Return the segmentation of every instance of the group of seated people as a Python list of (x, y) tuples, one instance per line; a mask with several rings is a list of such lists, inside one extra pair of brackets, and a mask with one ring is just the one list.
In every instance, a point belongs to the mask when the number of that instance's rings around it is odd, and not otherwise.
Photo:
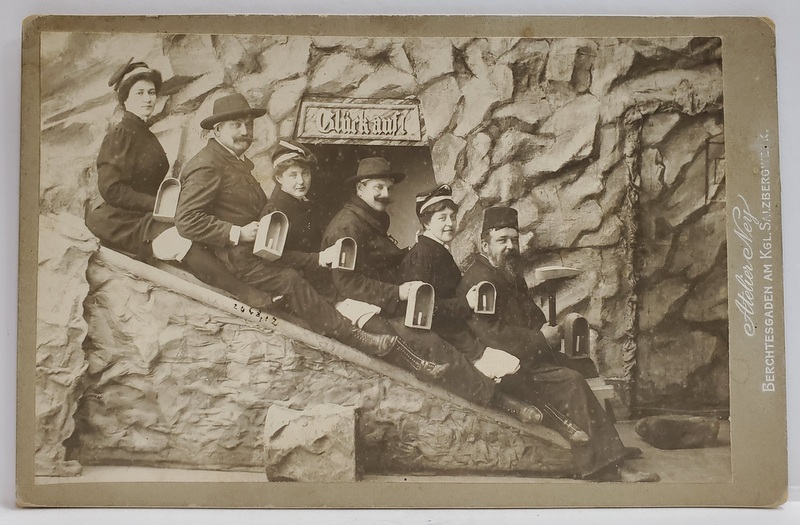
[[(105, 137), (97, 161), (99, 191), (105, 202), (87, 215), (87, 226), (104, 244), (142, 258), (179, 262), (202, 280), (257, 308), (277, 307), (303, 320), (311, 329), (412, 372), (420, 379), (440, 386), (469, 401), (505, 411), (524, 423), (542, 423), (558, 430), (572, 444), (576, 477), (601, 480), (658, 481), (658, 474), (637, 471), (624, 462), (641, 454), (641, 450), (623, 445), (612, 422), (581, 375), (554, 348), (560, 347), (561, 329), (545, 324), (545, 315), (531, 298), (522, 274), (516, 210), (504, 206), (485, 210), (478, 254), (463, 276), (448, 249), (456, 231), (457, 205), (447, 185), (417, 195), (415, 206), (422, 230), (415, 245), (401, 249), (388, 233), (393, 187), (405, 178), (382, 157), (362, 158), (355, 173), (344, 182), (354, 193), (326, 227), (318, 217), (318, 207), (308, 196), (317, 160), (308, 147), (281, 139), (271, 156), (276, 187), (269, 199), (252, 173), (255, 165), (244, 155), (253, 141), (253, 124), (266, 110), (251, 107), (245, 97), (236, 93), (219, 97), (200, 126), (209, 132), (209, 141), (180, 171), (181, 189), (173, 224), (152, 219), (157, 191), (169, 168), (165, 152), (148, 126), (161, 84), (161, 75), (143, 63), (130, 61), (114, 74), (109, 84), (116, 92), (125, 116)], [(253, 253), (260, 219), (275, 210), (287, 215), (289, 227), (283, 251), (278, 259), (268, 260)], [(430, 331), (407, 326), (404, 320), (409, 295), (423, 282), (433, 286), (436, 301)], [(346, 236), (355, 240), (358, 251), (354, 270), (333, 266), (336, 242)], [(496, 289), (494, 314), (477, 313), (477, 284), (490, 281)]]

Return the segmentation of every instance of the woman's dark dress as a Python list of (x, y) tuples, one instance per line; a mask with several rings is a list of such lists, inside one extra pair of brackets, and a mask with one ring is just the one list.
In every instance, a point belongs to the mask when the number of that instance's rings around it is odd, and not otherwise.
[(86, 219), (87, 226), (105, 245), (140, 256), (148, 256), (150, 241), (172, 225), (153, 221), (152, 216), (157, 191), (169, 168), (168, 160), (161, 144), (142, 119), (126, 111), (120, 123), (113, 127), (104, 138), (97, 160), (98, 180), (99, 191), (105, 202), (90, 212)]

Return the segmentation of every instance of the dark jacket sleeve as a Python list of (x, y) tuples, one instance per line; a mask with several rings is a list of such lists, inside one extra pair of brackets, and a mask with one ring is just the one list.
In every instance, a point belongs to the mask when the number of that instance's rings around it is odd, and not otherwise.
[(155, 203), (155, 197), (135, 190), (131, 185), (131, 179), (134, 171), (135, 153), (133, 149), (134, 141), (133, 133), (119, 126), (110, 131), (103, 140), (97, 160), (98, 178), (98, 189), (105, 202), (117, 208), (146, 212), (153, 211)]
[[(468, 325), (475, 335), (487, 346), (505, 351), (522, 360), (538, 362), (546, 359), (553, 353), (541, 331), (527, 327), (510, 324), (503, 322), (502, 312), (498, 311), (494, 314), (473, 314), (468, 321)], [(491, 280), (488, 276), (467, 272), (458, 289), (459, 295), (465, 295), (470, 288), (482, 280)], [(502, 293), (500, 288), (497, 293)]]
[[(434, 258), (424, 250), (412, 249), (405, 256), (400, 266), (400, 281), (405, 282), (417, 280), (433, 284), (434, 266)], [(463, 295), (457, 295), (455, 298), (447, 299), (435, 298), (435, 304), (434, 317), (440, 322), (464, 321), (471, 315), (472, 311)]]
[(323, 242), (323, 246), (330, 246), (342, 237), (351, 237), (357, 242), (359, 253), (356, 260), (356, 267), (354, 271), (335, 269), (332, 272), (334, 284), (341, 295), (345, 297), (380, 306), (383, 314), (389, 317), (400, 315), (405, 311), (404, 301), (399, 299), (399, 285), (371, 279), (358, 270), (362, 260), (360, 255), (366, 247), (363, 237), (357, 229), (347, 224), (341, 224), (327, 230)]
[(194, 168), (187, 166), (187, 170), (182, 176), (182, 185), (176, 215), (176, 226), (181, 236), (196, 242), (201, 242), (209, 245), (223, 247), (230, 244), (230, 234), (233, 224), (217, 218), (213, 213), (213, 207), (221, 188), (223, 174), (211, 164)]

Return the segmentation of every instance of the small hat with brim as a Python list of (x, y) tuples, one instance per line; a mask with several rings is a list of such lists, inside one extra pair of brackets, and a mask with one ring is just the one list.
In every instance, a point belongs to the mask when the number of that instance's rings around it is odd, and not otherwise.
[(209, 130), (213, 128), (216, 123), (248, 117), (255, 118), (266, 115), (266, 110), (261, 108), (252, 108), (244, 96), (238, 93), (233, 93), (219, 98), (214, 102), (212, 115), (202, 120), (200, 125), (204, 129)]
[(273, 168), (277, 167), (282, 164), (289, 162), (303, 162), (307, 164), (316, 164), (316, 157), (308, 148), (301, 144), (287, 139), (280, 139), (271, 156)]
[(406, 175), (404, 173), (393, 171), (388, 161), (382, 157), (370, 157), (363, 159), (359, 162), (356, 175), (345, 180), (345, 184), (352, 184), (364, 180), (382, 178), (391, 179), (394, 183), (398, 183), (404, 179)]
[(496, 207), (491, 207), (485, 210), (482, 227), (482, 234), (494, 229), (511, 228), (518, 229), (518, 213), (514, 208), (498, 206)]
[(145, 62), (133, 62), (133, 56), (113, 73), (108, 82), (109, 87), (118, 92), (125, 85), (130, 85), (136, 80), (145, 79), (153, 82), (157, 91), (161, 89), (162, 77), (159, 71), (151, 69)]
[(445, 202), (455, 204), (452, 195), (452, 190), (450, 186), (446, 184), (444, 184), (431, 191), (423, 192), (416, 195), (415, 202), (417, 216), (420, 216), (425, 210), (434, 205), (441, 202)]

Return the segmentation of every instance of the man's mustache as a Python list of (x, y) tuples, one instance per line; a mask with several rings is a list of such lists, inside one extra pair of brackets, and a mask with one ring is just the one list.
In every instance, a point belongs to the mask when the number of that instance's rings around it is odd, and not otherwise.
[(234, 142), (252, 142), (253, 140), (253, 138), (249, 136), (242, 136), (235, 139), (234, 138)]
[(388, 197), (376, 197), (373, 199), (377, 202), (383, 203), (390, 204), (393, 202), (393, 199)]

